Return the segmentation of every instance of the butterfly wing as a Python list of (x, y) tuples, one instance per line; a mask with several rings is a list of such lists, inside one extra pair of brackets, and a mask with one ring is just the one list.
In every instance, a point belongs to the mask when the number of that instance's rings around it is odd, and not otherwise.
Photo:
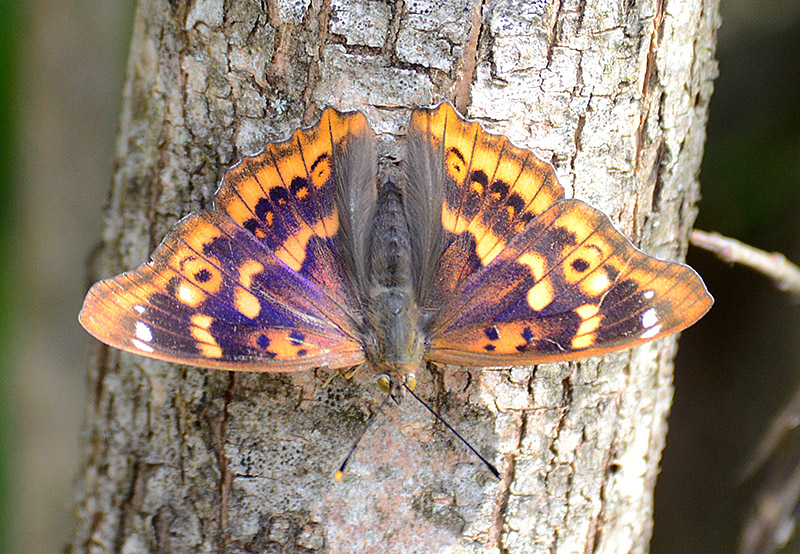
[(363, 243), (368, 232), (366, 228), (376, 201), (376, 175), (377, 167), (373, 135), (365, 116), (358, 112), (339, 112), (330, 108), (324, 111), (319, 122), (309, 129), (298, 130), (291, 138), (283, 142), (269, 144), (260, 155), (245, 158), (226, 174), (215, 197), (215, 208), (254, 234), (266, 247), (291, 268), (326, 290), (338, 305), (345, 307), (353, 300), (353, 281), (361, 277), (363, 270)]
[(423, 307), (434, 308), (447, 304), (447, 300), (470, 275), (489, 264), (527, 223), (565, 195), (557, 180), (552, 166), (538, 159), (531, 151), (514, 147), (506, 137), (488, 133), (476, 122), (467, 121), (447, 102), (432, 108), (417, 109), (412, 113), (408, 134), (408, 153), (405, 166), (406, 180), (405, 200), (414, 247), (418, 289), (418, 301)]
[[(215, 211), (195, 213), (176, 224), (152, 256), (152, 261), (137, 269), (92, 286), (79, 317), (84, 327), (99, 340), (121, 349), (164, 360), (200, 366), (237, 370), (289, 371), (316, 367), (344, 368), (364, 361), (355, 321), (358, 300), (353, 291), (361, 239), (365, 236), (363, 215), (374, 209), (376, 162), (371, 131), (364, 115), (327, 109), (314, 127), (296, 132), (288, 141), (268, 145), (261, 154), (244, 159), (226, 174), (215, 197)], [(359, 198), (357, 203), (348, 203), (347, 198)]]
[(713, 301), (699, 276), (689, 266), (655, 259), (636, 249), (601, 212), (578, 200), (564, 200), (556, 203), (530, 222), (492, 261), (469, 278), (431, 324), (427, 359), (442, 363), (482, 366), (563, 361), (592, 356), (630, 347), (679, 331), (691, 325), (709, 310)]
[(79, 317), (81, 324), (102, 342), (123, 350), (168, 361), (221, 369), (257, 371), (284, 371), (321, 367), (340, 368), (363, 362), (363, 353), (351, 329), (335, 323), (349, 320), (319, 286), (292, 269), (260, 243), (253, 234), (219, 212), (196, 212), (175, 225), (152, 255), (152, 261), (134, 270), (97, 283), (90, 289)]

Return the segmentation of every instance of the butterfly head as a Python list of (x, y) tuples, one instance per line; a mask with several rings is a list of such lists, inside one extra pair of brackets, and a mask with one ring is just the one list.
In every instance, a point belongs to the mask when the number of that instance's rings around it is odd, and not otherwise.
[(413, 391), (417, 382), (415, 373), (408, 372), (403, 374), (381, 374), (378, 378), (378, 385), (381, 391), (390, 395), (395, 402), (399, 404), (403, 397), (406, 389)]

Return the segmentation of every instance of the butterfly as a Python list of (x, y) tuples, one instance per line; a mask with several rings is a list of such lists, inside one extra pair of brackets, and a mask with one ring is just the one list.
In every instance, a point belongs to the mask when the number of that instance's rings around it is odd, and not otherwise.
[(366, 365), (387, 376), (393, 397), (414, 384), (414, 372), (423, 363), (494, 367), (572, 360), (626, 349), (679, 331), (699, 320), (714, 303), (699, 275), (688, 266), (652, 258), (634, 247), (600, 211), (577, 199), (567, 199), (551, 165), (467, 119), (446, 102), (412, 111), (405, 139), (405, 159), (379, 176), (375, 137), (364, 114), (326, 109), (317, 123), (229, 168), (216, 192), (213, 210), (195, 212), (175, 224), (144, 266), (94, 284), (88, 292), (78, 319), (85, 329), (102, 342), (122, 350), (170, 362), (228, 370), (283, 372), (323, 368), (337, 371)]

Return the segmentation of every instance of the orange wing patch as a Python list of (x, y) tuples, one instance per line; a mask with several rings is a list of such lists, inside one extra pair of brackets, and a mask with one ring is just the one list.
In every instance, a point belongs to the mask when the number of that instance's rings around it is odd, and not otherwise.
[(255, 237), (226, 216), (216, 212), (198, 212), (177, 223), (151, 257), (152, 261), (134, 270), (95, 284), (89, 292), (80, 315), (80, 323), (98, 339), (116, 348), (169, 361), (213, 368), (255, 371), (286, 371), (323, 367), (338, 368), (356, 365), (364, 361), (364, 354), (348, 313), (339, 309), (325, 290), (294, 272), (260, 244)]
[[(216, 195), (214, 211), (195, 213), (176, 224), (153, 254), (151, 263), (94, 285), (87, 295), (79, 320), (98, 339), (117, 348), (169, 361), (233, 370), (286, 371), (318, 367), (345, 368), (365, 362), (364, 344), (398, 350), (396, 335), (377, 328), (360, 310), (397, 308), (375, 301), (370, 284), (376, 279), (394, 283), (398, 274), (414, 276), (414, 293), (424, 318), (403, 321), (423, 335), (426, 360), (465, 365), (492, 366), (576, 359), (630, 347), (684, 329), (702, 317), (714, 302), (697, 274), (689, 267), (652, 258), (633, 247), (602, 213), (577, 200), (566, 200), (551, 165), (460, 116), (450, 104), (413, 110), (408, 135), (412, 159), (406, 160), (404, 198), (385, 212), (377, 209), (375, 139), (363, 114), (325, 110), (317, 124), (242, 161), (227, 172)], [(385, 246), (401, 253), (410, 251), (383, 265), (371, 263), (370, 255)], [(391, 216), (389, 223), (375, 221), (383, 212)], [(368, 361), (379, 367), (384, 361), (377, 355)]]
[(365, 117), (362, 113), (341, 113), (328, 108), (323, 113), (319, 122), (311, 128), (297, 131), (292, 137), (284, 142), (269, 144), (261, 154), (245, 158), (226, 174), (215, 198), (215, 207), (252, 233), (285, 264), (324, 287), (344, 306), (347, 302), (347, 291), (342, 288), (343, 279), (337, 258), (335, 237), (340, 228), (335, 199), (337, 162), (346, 154), (352, 140), (372, 133)]
[(572, 360), (631, 347), (681, 330), (691, 325), (707, 312), (713, 302), (699, 276), (687, 266), (650, 257), (634, 247), (613, 226), (606, 216), (581, 201), (565, 200), (555, 204), (528, 225), (491, 263), (467, 280), (434, 322), (427, 359), (442, 363), (483, 366)]
[(442, 210), (442, 222), (445, 230), (455, 235), (468, 233), (473, 237), (475, 251), (482, 265), (490, 263), (513, 236), (521, 230), (527, 222), (564, 196), (564, 191), (556, 179), (552, 166), (535, 157), (530, 151), (514, 147), (506, 137), (485, 132), (478, 123), (465, 120), (446, 102), (435, 108), (414, 110), (408, 132), (424, 135), (432, 149), (443, 151), (445, 158), (445, 200)]

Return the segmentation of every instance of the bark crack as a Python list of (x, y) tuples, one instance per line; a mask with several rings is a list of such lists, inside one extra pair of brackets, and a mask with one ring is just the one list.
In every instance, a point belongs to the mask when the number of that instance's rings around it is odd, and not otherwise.
[(557, 28), (560, 21), (561, 21), (561, 17), (563, 2), (559, 1), (555, 16), (553, 19), (553, 24), (548, 31), (548, 39), (545, 69), (549, 68), (551, 64), (554, 47), (556, 43)]
[(471, 15), (471, 29), (467, 40), (464, 46), (456, 81), (453, 86), (455, 107), (462, 113), (465, 113), (469, 102), (471, 87), (473, 83), (478, 60), (478, 45), (480, 36), (483, 31), (483, 11), (485, 0), (481, 0), (474, 5)]
[[(570, 412), (573, 401), (573, 397), (572, 374), (562, 380), (562, 399), (558, 422), (556, 429), (555, 435), (549, 449), (553, 457), (553, 462), (554, 470), (559, 464), (557, 443), (566, 424), (567, 417)], [(559, 526), (556, 526), (553, 533), (553, 538), (549, 550), (551, 552), (557, 552), (560, 538)], [(565, 529), (568, 527), (570, 503), (568, 497), (566, 500), (566, 509), (561, 519)], [(572, 468), (569, 473), (567, 479), (567, 490), (571, 492), (571, 486), (574, 474), (574, 458), (571, 464)], [(545, 478), (546, 482), (553, 473), (551, 469)]]
[(276, 35), (273, 53), (269, 69), (265, 74), (266, 80), (278, 89), (284, 89), (286, 82), (285, 75), (290, 62), (290, 39), (289, 35), (291, 26), (280, 21), (278, 0), (267, 0), (262, 5), (265, 9), (268, 23), (276, 30)]
[(216, 457), (219, 476), (219, 523), (220, 539), (218, 549), (219, 554), (223, 554), (227, 551), (230, 541), (230, 534), (228, 528), (228, 521), (230, 505), (230, 494), (233, 474), (229, 467), (229, 462), (225, 453), (225, 439), (227, 427), (229, 420), (229, 407), (233, 399), (238, 380), (236, 372), (230, 372), (228, 385), (224, 392), (223, 404), (220, 411), (213, 415), (207, 413), (206, 417), (209, 425), (211, 445)]
[(644, 149), (648, 119), (652, 102), (649, 92), (654, 79), (657, 77), (657, 51), (660, 46), (660, 38), (663, 33), (663, 8), (663, 0), (658, 3), (653, 20), (653, 28), (647, 54), (644, 75), (640, 91), (643, 99), (644, 108), (641, 112), (640, 121), (635, 132), (635, 151), (634, 155), (635, 163), (635, 173), (638, 174), (642, 164), (641, 153)]
[[(496, 546), (500, 554), (508, 554), (508, 550), (505, 546), (503, 540), (503, 533), (507, 510), (511, 495), (511, 485), (514, 479), (516, 464), (516, 456), (510, 453), (505, 455), (505, 461), (503, 475), (500, 486), (498, 497), (493, 515), (493, 522), (489, 534), (490, 538)], [(526, 435), (528, 422), (524, 414), (519, 412), (520, 424), (518, 429), (516, 444), (512, 451), (518, 454), (521, 450), (523, 437)]]
[(312, 11), (308, 12), (314, 14), (309, 18), (316, 24), (317, 36), (315, 40), (315, 47), (314, 52), (308, 66), (307, 79), (306, 86), (301, 95), (305, 111), (303, 115), (303, 125), (308, 126), (312, 124), (316, 117), (316, 102), (313, 101), (313, 95), (320, 78), (320, 61), (322, 57), (323, 50), (327, 41), (329, 19), (332, 0), (323, 0), (315, 15)]
[(599, 488), (600, 502), (600, 510), (593, 518), (589, 527), (587, 543), (588, 548), (587, 551), (596, 552), (601, 543), (604, 530), (606, 507), (608, 502), (607, 487), (612, 476), (620, 469), (619, 465), (614, 462), (617, 450), (617, 441), (619, 426), (614, 424), (609, 447), (603, 460), (603, 476)]
[(387, 38), (381, 52), (393, 62), (397, 62), (396, 55), (396, 47), (403, 15), (405, 12), (405, 4), (404, 0), (397, 0), (394, 4), (387, 32)]

